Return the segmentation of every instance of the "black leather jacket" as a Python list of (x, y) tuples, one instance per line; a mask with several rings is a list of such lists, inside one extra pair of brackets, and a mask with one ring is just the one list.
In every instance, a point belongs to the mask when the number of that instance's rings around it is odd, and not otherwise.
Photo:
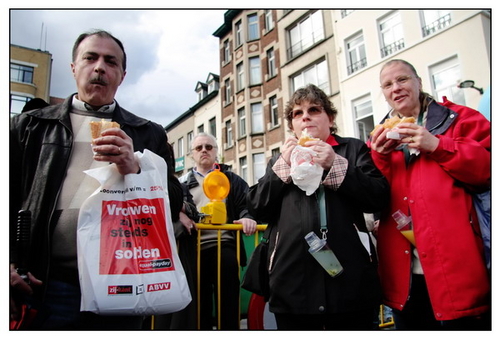
[[(73, 134), (69, 114), (71, 107), (73, 94), (60, 105), (51, 106), (17, 115), (11, 119), (10, 126), (10, 247), (11, 264), (16, 262), (13, 244), (16, 235), (15, 231), (17, 212), (22, 209), (30, 210), (32, 215), (29, 269), (37, 278), (43, 281), (47, 279), (51, 246), (51, 219), (66, 173), (73, 146)], [(168, 165), (168, 189), (173, 219), (177, 219), (182, 206), (182, 189), (178, 179), (174, 176), (173, 157), (167, 146), (168, 141), (165, 130), (158, 124), (137, 116), (116, 105), (113, 118), (134, 142), (134, 151), (142, 151), (146, 148), (164, 158)]]

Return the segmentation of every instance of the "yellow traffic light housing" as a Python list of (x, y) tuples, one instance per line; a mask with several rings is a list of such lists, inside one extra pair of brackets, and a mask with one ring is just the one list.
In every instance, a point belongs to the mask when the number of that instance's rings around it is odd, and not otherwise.
[(212, 224), (225, 224), (227, 221), (227, 214), (225, 202), (222, 201), (228, 196), (230, 189), (230, 184), (229, 180), (225, 174), (221, 172), (219, 166), (216, 164), (216, 168), (205, 177), (203, 184), (203, 189), (206, 196), (210, 199), (209, 203), (201, 208), (201, 223)]

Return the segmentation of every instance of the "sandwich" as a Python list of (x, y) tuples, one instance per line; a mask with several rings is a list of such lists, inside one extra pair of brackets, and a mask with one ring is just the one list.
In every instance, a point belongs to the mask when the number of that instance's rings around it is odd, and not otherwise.
[(375, 127), (370, 133), (370, 135), (374, 135), (372, 134), (381, 126), (385, 128), (383, 129), (392, 129), (398, 126), (399, 124), (404, 123), (415, 123), (416, 121), (414, 117), (405, 117), (401, 118), (397, 116), (394, 116), (389, 119), (386, 119), (383, 124), (379, 124), (375, 126)]
[(107, 121), (103, 119), (100, 121), (94, 121), (90, 122), (90, 126), (92, 139), (96, 139), (96, 138), (100, 137), (102, 131), (103, 131), (110, 128), (116, 128), (114, 127), (120, 128), (120, 126), (117, 122)]
[(308, 141), (315, 141), (319, 140), (319, 138), (315, 138), (310, 135), (307, 131), (307, 128), (302, 131), (301, 136), (298, 141), (298, 144), (302, 146), (305, 146), (305, 143)]

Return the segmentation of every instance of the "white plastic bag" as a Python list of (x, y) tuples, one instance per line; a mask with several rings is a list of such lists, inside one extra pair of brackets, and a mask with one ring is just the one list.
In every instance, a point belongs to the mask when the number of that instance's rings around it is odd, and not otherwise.
[(315, 152), (309, 148), (300, 146), (296, 146), (291, 155), (291, 176), (294, 183), (296, 185), (301, 189), (306, 192), (307, 197), (308, 196), (315, 192), (321, 183), (321, 178), (324, 170), (318, 165), (314, 163), (313, 158)]
[(114, 164), (86, 171), (86, 174), (100, 181), (100, 187), (85, 201), (80, 210), (77, 233), (78, 265), (82, 295), (81, 302), (81, 311), (88, 311), (104, 315), (147, 315), (171, 313), (182, 309), (191, 301), (191, 297), (185, 273), (178, 256), (171, 217), (167, 185), (167, 166), (163, 159), (149, 150), (144, 150), (144, 153), (136, 152), (141, 168), (140, 174), (120, 175)]

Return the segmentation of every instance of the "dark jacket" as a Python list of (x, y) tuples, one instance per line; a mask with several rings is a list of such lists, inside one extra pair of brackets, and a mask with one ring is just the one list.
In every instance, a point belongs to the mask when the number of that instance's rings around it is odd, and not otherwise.
[[(227, 219), (227, 223), (232, 224), (234, 220), (237, 220), (243, 218), (247, 218), (254, 219), (252, 215), (249, 212), (246, 205), (246, 194), (248, 190), (248, 185), (241, 177), (230, 171), (228, 166), (224, 164), (220, 164), (220, 170), (228, 177), (230, 184), (230, 191), (226, 199)], [(182, 182), (190, 189), (199, 185), (199, 184), (191, 170), (188, 174), (187, 179), (183, 176), (180, 180)], [(246, 266), (247, 258), (242, 237), (242, 233), (240, 233), (240, 266)]]
[[(71, 109), (73, 94), (61, 104), (32, 111), (15, 116), (10, 121), (10, 214), (11, 262), (15, 261), (14, 248), (12, 243), (15, 237), (16, 218), (17, 212), (21, 209), (29, 209), (32, 214), (31, 236), (29, 269), (38, 278), (46, 282), (49, 268), (49, 261), (51, 250), (51, 220), (66, 173), (73, 146), (73, 135), (69, 113)], [(134, 145), (134, 151), (142, 151), (148, 149), (164, 158), (168, 165), (168, 190), (170, 198), (170, 204), (173, 220), (178, 219), (178, 215), (182, 206), (182, 189), (178, 180), (174, 175), (173, 166), (167, 147), (167, 138), (165, 130), (159, 125), (155, 123), (137, 116), (116, 105), (112, 120), (118, 122), (125, 133), (132, 138)]]
[(258, 183), (250, 188), (248, 195), (248, 208), (257, 219), (266, 221), (273, 226), (268, 257), (268, 268), (270, 268), (270, 311), (276, 313), (307, 314), (340, 313), (375, 308), (381, 301), (379, 281), (377, 273), (377, 258), (374, 247), (370, 241), (371, 257), (363, 246), (355, 226), (362, 232), (367, 232), (363, 212), (378, 212), (388, 204), (389, 188), (386, 180), (372, 162), (369, 150), (365, 143), (357, 139), (334, 136), (339, 145), (333, 146), (335, 152), (349, 161), (345, 179), (336, 191), (325, 187), (325, 195), (328, 231), (327, 236), (328, 243), (345, 270), (335, 278), (329, 276), (308, 252), (308, 246), (304, 238), (308, 232), (313, 231), (320, 235), (319, 209), (316, 194), (308, 195), (292, 182), (286, 184), (275, 173), (272, 168), (279, 156), (275, 156), (269, 163), (265, 174)]

